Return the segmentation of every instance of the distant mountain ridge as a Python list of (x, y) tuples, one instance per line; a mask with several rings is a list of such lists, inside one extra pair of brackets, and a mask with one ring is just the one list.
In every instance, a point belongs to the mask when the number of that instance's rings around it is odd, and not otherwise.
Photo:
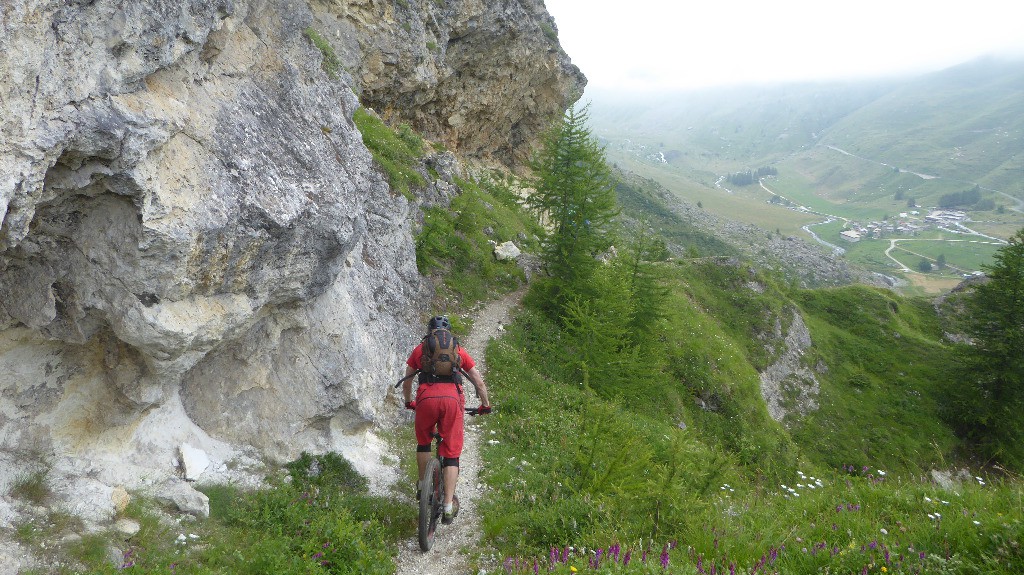
[(1005, 191), (1012, 191), (1024, 172), (1024, 62), (986, 58), (908, 80), (891, 79), (841, 83), (815, 83), (717, 89), (626, 100), (609, 92), (591, 91), (586, 96), (592, 100), (592, 125), (599, 136), (612, 139), (630, 134), (648, 145), (683, 152), (666, 156), (722, 173), (774, 163), (821, 142), (875, 156), (895, 165)]
[(1011, 62), (992, 59), (982, 59), (925, 76), (901, 85), (834, 124), (822, 138), (823, 142), (852, 145), (864, 149), (872, 149), (898, 165), (942, 177), (1003, 191), (1018, 189), (1024, 170), (1024, 82), (1024, 62)]

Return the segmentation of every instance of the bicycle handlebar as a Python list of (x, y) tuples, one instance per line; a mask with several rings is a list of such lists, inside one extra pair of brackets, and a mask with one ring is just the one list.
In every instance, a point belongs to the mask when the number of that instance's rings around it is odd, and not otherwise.
[[(476, 408), (464, 408), (466, 412), (467, 413), (471, 416), (474, 416), (479, 415), (479, 409), (478, 407)], [(497, 410), (496, 409), (495, 407), (491, 406), (491, 411), (487, 413), (493, 413)]]

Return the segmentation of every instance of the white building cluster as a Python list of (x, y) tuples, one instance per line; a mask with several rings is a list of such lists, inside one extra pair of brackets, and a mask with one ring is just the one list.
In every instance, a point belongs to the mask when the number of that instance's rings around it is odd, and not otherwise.
[(920, 211), (916, 211), (901, 212), (898, 218), (883, 222), (873, 221), (865, 224), (858, 222), (850, 221), (849, 228), (840, 232), (841, 239), (850, 242), (856, 242), (864, 238), (879, 239), (886, 235), (896, 234), (914, 236), (924, 230), (931, 228), (957, 224), (967, 219), (967, 213), (953, 210), (933, 210), (921, 220)]

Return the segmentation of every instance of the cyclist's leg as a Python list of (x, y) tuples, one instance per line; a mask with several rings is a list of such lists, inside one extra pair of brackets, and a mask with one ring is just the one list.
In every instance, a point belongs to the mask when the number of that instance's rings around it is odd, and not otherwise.
[(444, 502), (446, 507), (453, 502), (456, 484), (458, 480), (459, 473), (459, 469), (458, 465), (449, 465), (447, 461), (443, 470), (445, 485), (445, 498)]
[(425, 468), (432, 456), (431, 449), (433, 439), (432, 434), (435, 432), (440, 415), (438, 410), (440, 401), (425, 401), (418, 405), (415, 414), (415, 431), (417, 446), (418, 479), (422, 481)]
[(459, 473), (458, 459), (461, 454), (464, 438), (464, 414), (463, 410), (464, 400), (461, 396), (450, 400), (444, 400), (439, 426), (442, 435), (445, 439), (441, 446), (440, 454), (445, 458), (445, 465), (442, 471), (445, 479), (445, 508), (449, 507), (453, 501)]

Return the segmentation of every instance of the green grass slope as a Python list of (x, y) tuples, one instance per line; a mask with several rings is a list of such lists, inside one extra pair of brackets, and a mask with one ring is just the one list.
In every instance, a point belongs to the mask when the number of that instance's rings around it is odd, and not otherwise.
[[(481, 508), (485, 540), (505, 559), (504, 569), (511, 573), (597, 571), (620, 573), (694, 573), (705, 572), (816, 573), (1009, 573), (1024, 568), (1024, 553), (1016, 542), (1024, 533), (1021, 483), (976, 474), (948, 489), (930, 481), (928, 471), (958, 466), (953, 435), (938, 419), (939, 390), (947, 360), (935, 312), (929, 303), (862, 287), (790, 292), (742, 265), (668, 264), (672, 292), (658, 337), (667, 355), (663, 371), (611, 394), (563, 369), (558, 350), (573, 347), (567, 335), (528, 309), (488, 351), (489, 379), (500, 412), (487, 421), (484, 479), (491, 493)], [(769, 335), (784, 309), (799, 308), (814, 341), (803, 360), (821, 371), (820, 409), (780, 424), (769, 418), (759, 391), (758, 371), (782, 352)]]
[[(582, 342), (602, 339), (562, 329), (529, 306), (487, 352), (492, 395), (500, 410), (486, 422), (483, 478), (491, 494), (481, 507), (485, 540), (502, 559), (507, 573), (600, 571), (614, 573), (1009, 573), (1024, 569), (1024, 553), (1017, 542), (1024, 533), (1021, 482), (976, 471), (948, 487), (932, 482), (930, 472), (964, 466), (956, 439), (938, 415), (950, 360), (940, 319), (931, 301), (860, 286), (802, 291), (733, 257), (681, 259), (658, 264), (660, 281), (667, 290), (662, 312), (644, 345), (643, 362), (609, 385), (578, 369)], [(779, 423), (770, 417), (761, 392), (760, 372), (792, 352), (784, 337), (797, 328), (794, 311), (806, 326), (811, 344), (798, 353), (798, 364), (815, 372), (819, 385), (814, 408), (793, 411)], [(626, 216), (639, 219), (646, 202), (626, 203)], [(672, 226), (672, 218), (661, 218), (661, 228)]]

